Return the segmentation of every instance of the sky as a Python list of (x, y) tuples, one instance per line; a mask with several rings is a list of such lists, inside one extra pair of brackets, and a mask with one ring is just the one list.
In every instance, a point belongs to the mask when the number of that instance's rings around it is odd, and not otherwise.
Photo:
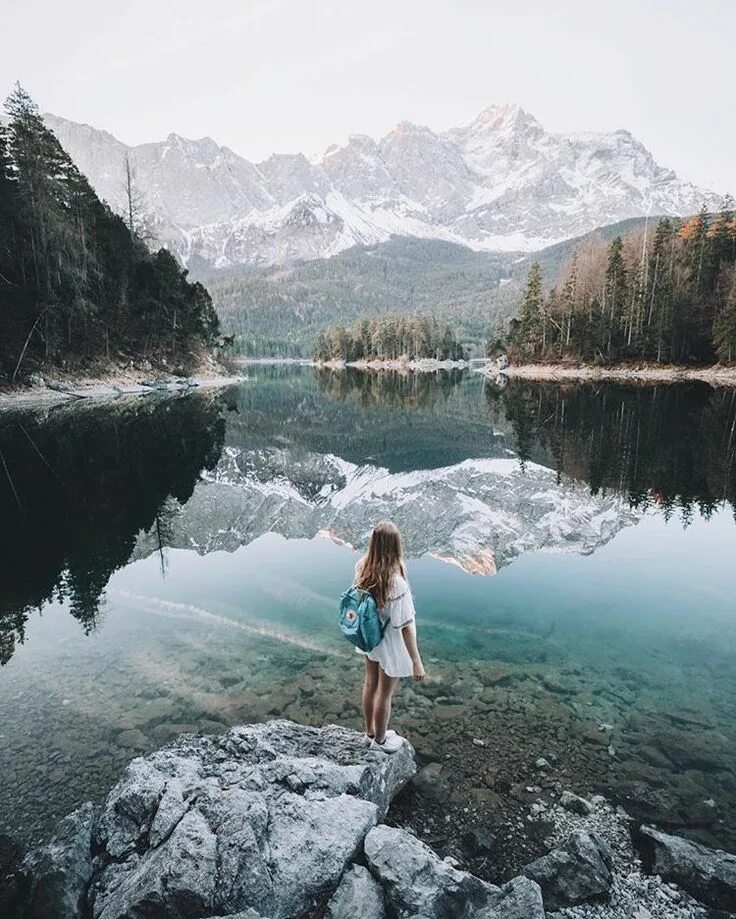
[(129, 144), (158, 140), (173, 132), (189, 137), (209, 136), (255, 162), (274, 152), (320, 153), (355, 132), (380, 137), (404, 119), (439, 130), (470, 120), (489, 103), (519, 103), (552, 132), (629, 130), (649, 148), (660, 164), (674, 168), (681, 177), (720, 192), (736, 192), (736, 80), (733, 73), (736, 44), (736, 0), (445, 0), (208, 0), (129, 0), (107, 4), (98, 0), (0, 0), (0, 91), (4, 96), (19, 79), (45, 111), (103, 128)]

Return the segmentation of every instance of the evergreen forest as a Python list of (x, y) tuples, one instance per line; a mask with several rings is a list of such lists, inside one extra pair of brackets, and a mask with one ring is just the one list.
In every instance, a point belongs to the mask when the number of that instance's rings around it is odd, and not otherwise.
[(0, 121), (0, 381), (15, 382), (27, 378), (32, 370), (48, 366), (85, 367), (97, 360), (126, 362), (143, 358), (185, 368), (218, 335), (218, 320), (207, 290), (199, 283), (190, 283), (173, 256), (163, 248), (153, 254), (136, 234), (131, 210), (131, 226), (102, 202), (41, 117), (36, 103), (19, 84), (5, 102), (6, 119)]
[(314, 350), (314, 359), (320, 362), (337, 360), (342, 361), (415, 359), (464, 360), (464, 350), (450, 327), (439, 323), (436, 318), (428, 316), (384, 314), (374, 318), (362, 318), (351, 327), (347, 328), (341, 325), (331, 327), (321, 334)]
[(534, 360), (553, 361), (570, 359), (607, 363), (643, 360), (664, 364), (730, 363), (736, 361), (736, 217), (733, 200), (726, 196), (718, 213), (709, 213), (705, 208), (689, 219), (660, 218), (657, 223), (614, 238), (608, 246), (596, 239), (575, 252), (564, 269), (559, 283), (545, 294), (540, 263), (532, 263), (516, 320), (511, 321), (505, 342), (499, 335), (489, 343), (489, 355), (507, 345), (511, 359), (523, 363)]

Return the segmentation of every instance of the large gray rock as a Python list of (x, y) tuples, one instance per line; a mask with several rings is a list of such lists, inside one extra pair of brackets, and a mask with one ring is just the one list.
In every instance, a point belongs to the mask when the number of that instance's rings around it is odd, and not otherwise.
[(522, 869), (521, 873), (536, 882), (542, 890), (545, 909), (553, 910), (607, 896), (612, 883), (612, 854), (607, 844), (593, 833), (582, 832), (574, 835), (561, 847), (534, 861)]
[(652, 827), (642, 826), (638, 835), (637, 842), (644, 867), (648, 872), (660, 875), (664, 880), (676, 883), (705, 904), (723, 910), (736, 911), (736, 855), (720, 850), (714, 850), (697, 843), (675, 836), (664, 833)]
[(95, 810), (92, 804), (86, 803), (62, 821), (54, 838), (47, 844), (31, 852), (24, 860), (20, 872), (26, 888), (24, 898), (25, 904), (24, 919), (74, 919), (83, 915), (87, 888), (92, 874), (92, 862), (91, 847)]
[(392, 911), (401, 919), (416, 917), (423, 919), (522, 919), (545, 919), (541, 893), (537, 884), (526, 878), (518, 878), (501, 888), (491, 885), (468, 873), (458, 870), (439, 858), (431, 849), (411, 834), (401, 829), (380, 825), (368, 832), (364, 845), (365, 854), (371, 869), (381, 882)]
[(541, 890), (535, 882), (523, 876), (518, 876), (500, 888), (492, 903), (471, 913), (473, 919), (545, 919), (546, 915)]
[(373, 877), (368, 869), (360, 865), (353, 865), (344, 875), (337, 889), (328, 904), (325, 914), (325, 919), (380, 919), (384, 919), (385, 913), (384, 895), (380, 885)]
[(133, 761), (106, 800), (97, 826), (95, 872), (90, 898), (94, 919), (119, 919), (131, 915), (154, 915), (164, 917), (228, 915), (250, 908), (274, 919), (299, 915), (322, 903), (331, 894), (370, 830), (385, 813), (394, 795), (415, 772), (413, 752), (408, 743), (392, 757), (366, 748), (358, 733), (337, 727), (310, 728), (283, 721), (235, 728), (219, 738), (186, 735), (152, 755)]

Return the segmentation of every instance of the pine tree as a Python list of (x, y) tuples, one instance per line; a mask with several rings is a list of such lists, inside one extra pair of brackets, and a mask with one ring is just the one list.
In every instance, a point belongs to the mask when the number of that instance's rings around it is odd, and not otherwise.
[(562, 275), (562, 285), (543, 296), (539, 273), (532, 267), (517, 318), (511, 322), (508, 337), (511, 357), (523, 360), (550, 354), (611, 362), (633, 357), (664, 362), (713, 361), (717, 351), (720, 360), (730, 360), (731, 349), (731, 292), (736, 262), (736, 221), (733, 202), (726, 197), (720, 211), (713, 219), (705, 209), (686, 221), (669, 218), (660, 219), (652, 235), (648, 229), (614, 239), (607, 248), (594, 242), (574, 254)]
[(626, 268), (623, 257), (623, 242), (621, 236), (616, 236), (609, 247), (605, 284), (604, 308), (605, 312), (607, 335), (606, 349), (609, 360), (613, 355), (614, 344), (618, 345), (618, 338), (627, 298), (627, 287), (628, 281)]
[(560, 353), (569, 349), (572, 337), (573, 319), (575, 314), (577, 293), (578, 275), (577, 252), (573, 252), (569, 273), (563, 287), (561, 299), (562, 315), (562, 328), (560, 338)]
[(716, 275), (723, 263), (733, 263), (736, 259), (736, 204), (730, 195), (726, 195), (722, 200), (720, 210), (714, 221), (711, 233), (712, 259)]
[(714, 344), (720, 361), (730, 363), (736, 361), (736, 270), (732, 270), (727, 298), (724, 306), (714, 322), (713, 335)]
[(525, 292), (520, 306), (518, 327), (516, 327), (513, 345), (522, 358), (531, 358), (537, 356), (541, 347), (543, 296), (542, 290), (541, 267), (539, 263), (535, 261), (530, 267)]
[(3, 293), (2, 304), (7, 303), (11, 288), (15, 286), (20, 280), (15, 276), (17, 267), (14, 263), (14, 224), (17, 211), (16, 190), (16, 184), (13, 180), (12, 162), (10, 157), (8, 132), (2, 121), (0, 121), (0, 289)]
[(136, 168), (127, 151), (123, 163), (123, 173), (121, 187), (125, 203), (125, 221), (130, 233), (138, 239), (146, 241), (150, 246), (153, 242), (155, 235), (150, 219), (146, 212), (147, 211), (145, 198), (138, 185)]

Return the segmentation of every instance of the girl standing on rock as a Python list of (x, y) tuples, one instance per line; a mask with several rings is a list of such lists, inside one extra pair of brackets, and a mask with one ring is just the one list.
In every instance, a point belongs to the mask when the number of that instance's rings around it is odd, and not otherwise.
[(356, 565), (355, 586), (371, 592), (375, 600), (384, 629), (383, 638), (373, 650), (364, 653), (365, 673), (362, 701), (366, 735), (374, 748), (391, 754), (402, 746), (403, 738), (388, 728), (393, 697), (399, 678), (413, 676), (415, 681), (422, 681), (426, 674), (417, 645), (413, 598), (407, 581), (400, 535), (396, 525), (384, 520), (374, 528), (367, 554)]

